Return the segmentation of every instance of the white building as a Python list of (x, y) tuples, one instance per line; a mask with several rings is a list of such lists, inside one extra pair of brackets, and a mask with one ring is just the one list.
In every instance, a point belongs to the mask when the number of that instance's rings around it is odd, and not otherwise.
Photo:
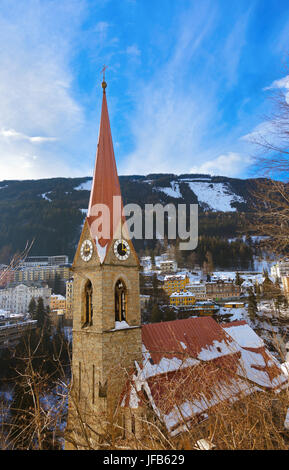
[(68, 256), (66, 255), (56, 255), (52, 256), (32, 256), (28, 257), (22, 262), (20, 264), (21, 267), (32, 267), (51, 266), (67, 264), (68, 264)]
[(186, 288), (195, 296), (196, 300), (205, 300), (206, 298), (206, 283), (194, 282), (187, 285)]
[(177, 265), (176, 261), (172, 260), (164, 260), (159, 262), (159, 265), (162, 272), (176, 272), (177, 270)]
[(0, 308), (8, 311), (12, 313), (20, 313), (24, 314), (28, 312), (28, 307), (30, 302), (33, 296), (35, 300), (42, 296), (45, 307), (49, 306), (51, 293), (51, 289), (47, 285), (43, 287), (33, 286), (28, 286), (24, 284), (20, 284), (15, 287), (0, 289)]
[(284, 276), (285, 277), (289, 276), (289, 260), (288, 258), (284, 258), (271, 267), (271, 275), (276, 281), (276, 278), (280, 278)]
[(143, 268), (144, 273), (145, 272), (148, 272), (152, 270), (152, 261), (150, 256), (145, 256), (140, 258), (140, 264)]

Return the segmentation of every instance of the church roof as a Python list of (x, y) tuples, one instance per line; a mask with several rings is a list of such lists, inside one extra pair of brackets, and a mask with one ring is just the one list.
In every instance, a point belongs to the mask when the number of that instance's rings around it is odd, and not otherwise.
[(280, 365), (265, 347), (264, 343), (244, 321), (220, 325), (210, 317), (204, 317), (142, 325), (143, 359), (141, 364), (135, 362), (135, 370), (131, 374), (121, 397), (121, 406), (135, 408), (148, 403), (173, 436), (187, 429), (195, 422), (204, 419), (213, 408), (223, 402), (233, 402), (257, 390), (271, 389), (276, 390), (288, 386), (288, 379), (283, 373)]
[[(101, 115), (99, 135), (94, 173), (88, 210), (87, 219), (90, 229), (91, 235), (96, 245), (100, 261), (103, 262), (109, 246), (118, 227), (119, 227), (121, 219), (122, 203), (120, 186), (115, 159), (114, 151), (109, 118), (106, 95), (106, 82), (102, 82), (103, 91), (103, 95)], [(100, 217), (101, 205), (105, 205), (109, 212), (102, 212), (103, 216)], [(118, 202), (118, 206), (113, 207), (114, 198)], [(102, 218), (102, 222), (100, 226), (100, 219)]]

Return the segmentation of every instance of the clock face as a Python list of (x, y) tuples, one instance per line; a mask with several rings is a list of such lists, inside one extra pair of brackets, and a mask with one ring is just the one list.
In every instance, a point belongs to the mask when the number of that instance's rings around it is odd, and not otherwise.
[(91, 258), (93, 253), (93, 245), (91, 241), (89, 240), (84, 240), (81, 246), (81, 252), (80, 250), (81, 257), (84, 261), (88, 262)]
[(129, 245), (127, 241), (122, 239), (118, 239), (114, 244), (114, 253), (117, 258), (122, 261), (127, 260), (130, 254), (130, 249)]

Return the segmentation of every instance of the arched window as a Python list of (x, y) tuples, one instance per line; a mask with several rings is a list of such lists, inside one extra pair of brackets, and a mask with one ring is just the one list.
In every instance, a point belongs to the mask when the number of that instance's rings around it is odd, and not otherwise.
[(93, 313), (92, 296), (93, 288), (90, 280), (88, 280), (85, 286), (84, 295), (84, 325), (82, 326), (91, 326), (92, 324)]
[(127, 300), (127, 291), (125, 285), (122, 280), (118, 280), (115, 287), (115, 321), (124, 321), (126, 320)]

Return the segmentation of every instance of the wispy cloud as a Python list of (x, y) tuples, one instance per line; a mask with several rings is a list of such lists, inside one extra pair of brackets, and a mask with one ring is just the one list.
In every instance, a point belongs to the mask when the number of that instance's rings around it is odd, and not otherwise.
[(4, 128), (0, 129), (0, 139), (1, 137), (7, 140), (12, 140), (10, 139), (17, 140), (23, 140), (27, 141), (31, 143), (39, 143), (52, 142), (58, 140), (58, 139), (54, 137), (34, 136), (29, 136), (17, 131), (13, 129), (7, 129)]
[(242, 154), (231, 152), (227, 153), (229, 154), (220, 155), (214, 159), (205, 162), (199, 166), (193, 167), (190, 170), (191, 173), (202, 173), (214, 175), (225, 175), (231, 177), (239, 177), (243, 170), (245, 165), (249, 166), (252, 162), (252, 158), (249, 156), (245, 156)]
[[(161, 172), (187, 172), (193, 168), (202, 168), (207, 172), (236, 175), (249, 164), (249, 159), (244, 158), (232, 148), (226, 148), (229, 138), (223, 139), (226, 155), (220, 154), (215, 141), (216, 135), (221, 132), (219, 100), (223, 93), (224, 86), (231, 86), (236, 76), (242, 48), (245, 43), (246, 28), (250, 17), (249, 12), (238, 21), (236, 30), (232, 26), (232, 34), (217, 45), (218, 57), (211, 56), (203, 68), (198, 67), (216, 25), (218, 17), (218, 9), (213, 7), (212, 3), (204, 2), (196, 8), (192, 8), (182, 16), (180, 28), (176, 32), (175, 46), (167, 62), (158, 69), (148, 81), (140, 83), (135, 94), (136, 110), (130, 117), (130, 124), (136, 147), (119, 167), (122, 174)], [(220, 68), (220, 57), (227, 56), (218, 78), (211, 71)], [(237, 57), (232, 65), (229, 56), (236, 53)], [(196, 74), (192, 77), (195, 66)], [(236, 169), (232, 168), (235, 163)], [(231, 68), (229, 73), (229, 62)]]
[[(74, 41), (74, 34), (78, 26), (84, 6), (84, 2), (71, 0), (44, 2), (32, 0), (10, 2), (3, 0), (1, 4), (0, 21), (0, 100), (1, 104), (0, 117), (0, 178), (11, 178), (35, 177), (47, 171), (47, 177), (50, 170), (47, 164), (47, 146), (60, 139), (67, 145), (72, 133), (84, 120), (83, 111), (73, 96), (72, 89), (73, 76), (69, 67), (69, 62)], [(57, 162), (57, 155), (50, 154), (50, 163)], [(35, 144), (42, 144), (38, 151), (36, 160), (34, 148)], [(60, 167), (66, 166), (63, 161)]]

